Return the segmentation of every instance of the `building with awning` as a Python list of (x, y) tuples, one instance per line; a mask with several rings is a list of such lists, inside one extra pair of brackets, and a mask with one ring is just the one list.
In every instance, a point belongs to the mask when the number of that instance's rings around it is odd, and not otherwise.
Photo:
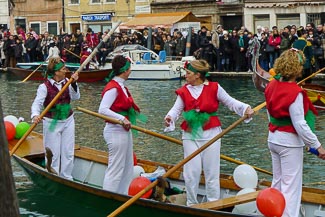
[(145, 14), (138, 14), (130, 20), (122, 24), (118, 27), (122, 30), (123, 29), (135, 29), (139, 30), (150, 27), (155, 28), (162, 27), (168, 29), (172, 29), (175, 24), (180, 23), (201, 23), (201, 20), (195, 16), (192, 12), (173, 12), (169, 13), (165, 13)]

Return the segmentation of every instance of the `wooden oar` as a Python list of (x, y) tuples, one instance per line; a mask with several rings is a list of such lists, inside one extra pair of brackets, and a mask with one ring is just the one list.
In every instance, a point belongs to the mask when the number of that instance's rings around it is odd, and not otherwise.
[[(219, 134), (213, 138), (204, 145), (199, 148), (180, 162), (168, 170), (162, 177), (166, 178), (170, 175), (176, 171), (185, 164), (199, 154), (208, 147), (222, 137), (233, 129), (237, 126), (247, 118), (247, 116), (245, 115), (236, 121), (224, 130)], [(109, 215), (108, 216), (108, 217), (112, 217), (117, 215), (125, 209), (127, 208), (144, 194), (158, 184), (158, 181), (156, 180), (135, 195), (130, 199), (123, 204)], [(253, 109), (256, 112), (265, 106), (265, 103), (263, 103)]]
[[(84, 67), (93, 57), (98, 51), (98, 50), (102, 44), (103, 43), (104, 43), (109, 39), (110, 35), (114, 33), (115, 29), (120, 25), (121, 21), (119, 21), (110, 31), (97, 46), (78, 69), (75, 73), (80, 73)], [(68, 81), (62, 88), (54, 98), (49, 104), (42, 112), (40, 115), (41, 120), (45, 115), (51, 108), (56, 102), (59, 98), (73, 81), (75, 81), (71, 77)], [(33, 123), (28, 130), (21, 138), (12, 149), (10, 153), (10, 156), (12, 156), (19, 147), (27, 137), (37, 125), (37, 123)]]
[[(182, 141), (165, 135), (154, 132), (144, 128), (138, 127), (140, 126), (131, 125), (131, 128), (144, 133), (163, 139), (177, 144), (179, 145), (183, 145)], [(76, 108), (76, 109), (85, 113), (101, 118), (115, 124), (118, 124), (123, 125), (123, 122), (113, 118), (108, 117), (104, 115), (79, 107)], [(240, 161), (224, 155), (222, 154), (220, 155), (221, 159), (226, 160), (233, 163), (240, 165), (243, 164), (247, 164), (245, 163)], [(270, 175), (272, 175), (272, 173), (263, 169), (253, 166), (252, 166), (254, 169), (260, 172)]]
[(40, 68), (44, 63), (45, 62), (42, 63), (33, 71), (23, 80), (19, 83), (22, 83), (26, 81)]
[(323, 69), (320, 69), (317, 71), (313, 73), (307, 77), (303, 79), (297, 83), (299, 85), (306, 81), (307, 80), (315, 76), (321, 72), (325, 70), (325, 67), (321, 68)]
[[(65, 48), (63, 49), (65, 50), (76, 57), (80, 59), (81, 57), (76, 54)], [(98, 68), (98, 67), (95, 62), (90, 62), (89, 64), (93, 65), (97, 70)]]
[(64, 50), (71, 54), (80, 59), (81, 57), (78, 55), (65, 48), (64, 49)]

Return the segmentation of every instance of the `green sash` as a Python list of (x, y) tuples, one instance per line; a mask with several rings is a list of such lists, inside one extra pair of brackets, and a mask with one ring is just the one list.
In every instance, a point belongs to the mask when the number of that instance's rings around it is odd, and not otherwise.
[(69, 104), (57, 104), (57, 105), (49, 110), (49, 111), (54, 113), (53, 119), (50, 125), (49, 129), (53, 132), (57, 123), (58, 120), (63, 120), (67, 119), (67, 118), (69, 114), (71, 109), (71, 105)]
[[(146, 123), (147, 121), (147, 117), (144, 115), (136, 111), (135, 110), (132, 106), (129, 110), (126, 111), (116, 112), (124, 116), (127, 116), (132, 125), (136, 125), (138, 119), (141, 122)], [(137, 135), (137, 131), (133, 129), (132, 128), (132, 132), (136, 137)]]
[[(281, 127), (282, 126), (291, 126), (292, 124), (291, 118), (290, 117), (286, 118), (278, 118), (280, 119), (275, 118), (270, 115), (270, 121), (273, 125)], [(306, 115), (305, 114), (305, 119), (307, 123), (307, 124), (311, 129), (314, 133), (315, 129), (315, 123), (316, 119), (314, 113), (310, 110), (309, 109)]]
[(193, 139), (200, 137), (203, 133), (203, 128), (204, 124), (208, 122), (211, 116), (217, 116), (217, 113), (215, 112), (210, 113), (204, 112), (198, 112), (194, 109), (184, 112), (183, 111), (183, 116), (191, 130), (192, 135)]

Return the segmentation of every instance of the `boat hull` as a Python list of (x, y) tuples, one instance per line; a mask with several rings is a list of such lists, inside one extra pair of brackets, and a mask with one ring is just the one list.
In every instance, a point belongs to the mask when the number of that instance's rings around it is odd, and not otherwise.
[[(156, 63), (158, 64), (149, 64), (143, 63), (139, 64), (133, 63), (131, 65), (131, 73), (128, 78), (128, 80), (179, 80), (184, 78), (184, 74), (181, 73), (180, 70), (177, 70), (177, 67), (180, 67), (185, 64), (180, 61), (175, 61), (173, 62), (167, 62), (162, 64)], [(112, 64), (108, 63), (107, 63), (104, 68), (110, 69)]]
[[(111, 69), (102, 69), (98, 70), (84, 70), (79, 73), (79, 77), (78, 82), (93, 82), (102, 81), (108, 76), (111, 71)], [(22, 80), (29, 76), (33, 71), (33, 69), (15, 68), (9, 67), (8, 66), (6, 75), (11, 79), (15, 79)], [(44, 70), (38, 70), (27, 80), (32, 80), (37, 81), (44, 80), (44, 76), (45, 72)], [(67, 74), (67, 77), (70, 78), (70, 75)]]
[[(132, 197), (118, 194), (111, 192), (105, 191), (99, 188), (91, 187), (87, 185), (73, 181), (66, 180), (54, 175), (48, 173), (44, 170), (36, 167), (32, 164), (24, 159), (14, 155), (15, 160), (18, 162), (36, 185), (37, 185), (52, 195), (55, 195), (63, 198), (66, 200), (71, 200), (83, 206), (91, 207), (97, 212), (92, 216), (106, 216), (115, 210)], [(123, 211), (119, 216), (123, 216), (127, 217), (137, 215), (137, 216), (174, 217), (205, 216), (217, 217), (230, 216), (245, 216), (243, 215), (235, 214), (219, 211), (206, 210), (191, 208), (183, 206), (163, 203), (148, 199), (139, 199), (134, 204)]]
[[(22, 167), (31, 178), (34, 183), (42, 188), (48, 193), (68, 201), (72, 201), (82, 206), (91, 207), (96, 211), (93, 216), (106, 216), (132, 198), (127, 195), (123, 195), (108, 191), (102, 190), (103, 179), (107, 163), (107, 152), (97, 150), (86, 147), (76, 145), (75, 150), (74, 167), (72, 175), (74, 179), (73, 181), (67, 180), (48, 172), (42, 165), (44, 160), (43, 138), (40, 133), (32, 132), (21, 145), (14, 154), (14, 158)], [(261, 216), (258, 212), (250, 214), (236, 214), (231, 212), (235, 206), (233, 205), (227, 207), (223, 206), (215, 209), (195, 208), (185, 206), (185, 194), (180, 194), (183, 198), (184, 202), (172, 203), (164, 203), (156, 201), (152, 199), (138, 199), (129, 207), (122, 212), (119, 216), (133, 216), (135, 215), (165, 217), (200, 216), (206, 217), (237, 216)], [(313, 216), (317, 212), (319, 213), (324, 212), (325, 200), (325, 190), (320, 189), (303, 187), (302, 204), (306, 216)], [(220, 174), (221, 198), (228, 198), (236, 195), (240, 189), (235, 183), (232, 176)], [(172, 165), (138, 159), (137, 164), (143, 168), (146, 173), (154, 173), (158, 167), (162, 167), (166, 171), (172, 167)], [(170, 185), (179, 189), (183, 189), (184, 187), (182, 168), (180, 168), (169, 176)], [(201, 181), (199, 187), (199, 201), (204, 201), (205, 190), (204, 185), (204, 177), (202, 173)], [(271, 183), (268, 181), (259, 181), (258, 190), (269, 187)], [(12, 150), (18, 140), (11, 140), (9, 143), (9, 150)], [(238, 197), (233, 201), (238, 205)], [(223, 208), (221, 212), (219, 208)]]

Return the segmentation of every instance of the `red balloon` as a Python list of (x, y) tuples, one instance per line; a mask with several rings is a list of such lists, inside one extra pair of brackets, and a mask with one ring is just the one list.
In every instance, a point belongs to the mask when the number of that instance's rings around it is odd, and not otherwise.
[(278, 190), (274, 188), (269, 188), (262, 190), (258, 195), (256, 201), (257, 206), (260, 212), (266, 217), (281, 217), (284, 211), (286, 203), (283, 194)]
[[(139, 177), (134, 178), (131, 183), (129, 187), (128, 193), (130, 196), (134, 196), (135, 195), (139, 192), (145, 188), (152, 183), (150, 181), (148, 178), (139, 176)], [(152, 189), (151, 189), (141, 196), (141, 198), (149, 198), (152, 193)]]
[(7, 138), (8, 142), (9, 141), (13, 139), (16, 133), (16, 130), (14, 124), (8, 121), (4, 121), (5, 125), (6, 132)]
[(133, 151), (133, 156), (134, 166), (137, 165), (137, 158), (134, 152)]

